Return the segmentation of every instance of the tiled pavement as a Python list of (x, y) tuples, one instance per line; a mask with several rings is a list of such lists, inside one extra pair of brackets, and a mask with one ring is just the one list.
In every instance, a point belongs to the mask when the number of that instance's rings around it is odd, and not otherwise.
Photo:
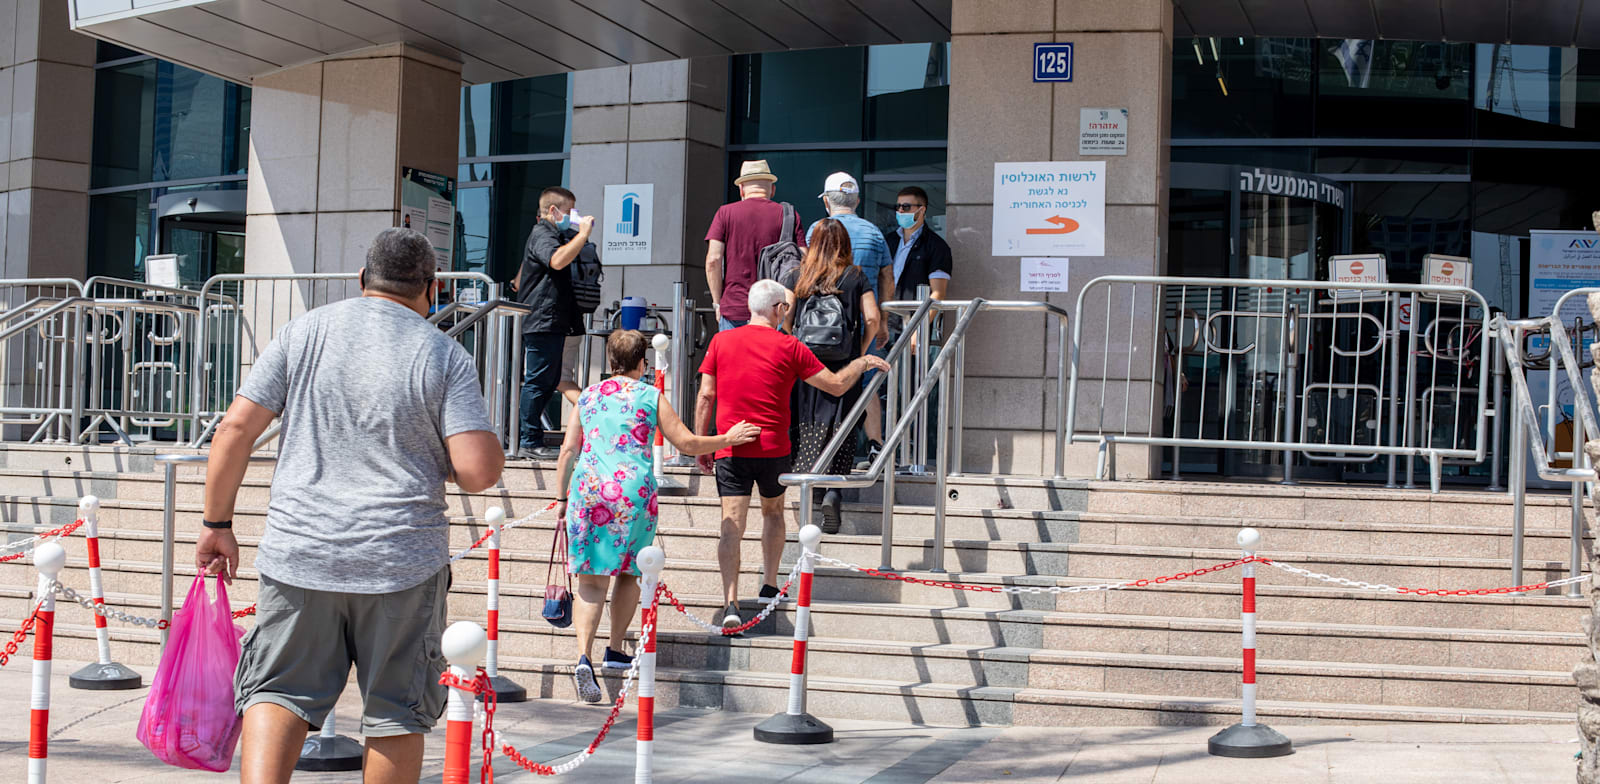
[[(805, 782), (815, 784), (947, 784), (1072, 781), (1087, 784), (1203, 784), (1209, 782), (1383, 784), (1540, 784), (1573, 780), (1573, 726), (1384, 725), (1280, 728), (1296, 743), (1296, 754), (1272, 760), (1231, 760), (1208, 756), (1205, 741), (1216, 728), (935, 728), (859, 720), (834, 720), (838, 741), (828, 746), (784, 747), (754, 742), (749, 729), (764, 716), (716, 711), (673, 710), (657, 717), (656, 782)], [(60, 782), (192, 782), (236, 780), (236, 772), (217, 774), (177, 770), (158, 763), (133, 737), (144, 692), (86, 692), (67, 689), (66, 677), (78, 664), (57, 662), (51, 721), (59, 734), (51, 741), (50, 780)], [(606, 708), (549, 700), (501, 706), (496, 727), (530, 759), (557, 762), (586, 745), (606, 715)], [(0, 672), (0, 717), (8, 728), (0, 734), (0, 783), (25, 780), (29, 666), (25, 653)], [(633, 728), (631, 704), (598, 755), (566, 779), (575, 782), (617, 782), (633, 780)], [(429, 735), (424, 781), (438, 781), (442, 760), (442, 731)], [(502, 783), (540, 780), (500, 756), (496, 779)], [(299, 774), (294, 781), (304, 784), (347, 784), (360, 778), (347, 774)], [(342, 715), (353, 720), (359, 707), (352, 687), (341, 704)]]

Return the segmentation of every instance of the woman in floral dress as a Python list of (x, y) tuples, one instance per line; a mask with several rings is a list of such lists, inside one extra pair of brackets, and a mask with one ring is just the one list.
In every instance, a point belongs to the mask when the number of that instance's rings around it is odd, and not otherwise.
[(579, 697), (588, 703), (598, 702), (602, 696), (589, 656), (612, 578), (610, 643), (606, 648), (603, 667), (626, 670), (633, 660), (620, 651), (639, 599), (637, 554), (653, 543), (658, 512), (657, 489), (652, 469), (653, 446), (656, 427), (680, 452), (694, 456), (749, 442), (759, 436), (759, 428), (742, 421), (722, 435), (697, 436), (686, 426), (667, 400), (660, 398), (655, 387), (642, 381), (649, 342), (638, 330), (618, 330), (607, 341), (607, 356), (613, 376), (584, 389), (570, 418), (559, 458), (557, 487), (567, 490), (558, 500), (557, 514), (566, 526), (569, 539), (568, 570), (576, 579), (574, 611), (579, 655), (574, 675)]

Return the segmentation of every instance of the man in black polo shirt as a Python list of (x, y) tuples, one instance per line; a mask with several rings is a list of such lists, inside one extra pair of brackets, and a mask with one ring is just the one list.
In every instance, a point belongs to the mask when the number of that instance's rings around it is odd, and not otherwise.
[(525, 353), (524, 377), (520, 401), (520, 458), (555, 460), (560, 450), (545, 446), (541, 415), (560, 382), (564, 339), (578, 328), (579, 321), (569, 268), (589, 241), (594, 221), (593, 216), (571, 217), (575, 210), (575, 195), (564, 187), (549, 187), (542, 191), (539, 202), (539, 221), (530, 232), (525, 248), (523, 263), (513, 287), (520, 302), (531, 307), (533, 312), (525, 317), (522, 330)]
[[(916, 186), (907, 186), (899, 191), (896, 200), (896, 226), (883, 232), (893, 264), (885, 272), (892, 272), (894, 284), (892, 292), (885, 292), (885, 300), (914, 300), (918, 286), (929, 285), (934, 300), (943, 300), (947, 295), (952, 269), (952, 254), (946, 241), (926, 225), (929, 200), (925, 190)], [(880, 399), (875, 397), (870, 400), (865, 425), (869, 448), (864, 464), (869, 465), (882, 449), (883, 429)], [(888, 330), (891, 325), (898, 329), (900, 320), (892, 316), (884, 321), (884, 339), (879, 342), (885, 352), (890, 344)]]

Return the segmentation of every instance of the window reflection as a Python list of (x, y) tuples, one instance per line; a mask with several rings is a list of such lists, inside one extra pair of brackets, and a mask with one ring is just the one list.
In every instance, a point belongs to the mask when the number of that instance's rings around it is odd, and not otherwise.
[(461, 157), (472, 157), (564, 152), (570, 148), (569, 75), (560, 74), (469, 86), (461, 90), (461, 122), (459, 150)]
[(1281, 38), (1195, 38), (1176, 42), (1173, 54), (1173, 135), (1177, 137), (1232, 137), (1251, 138), (1311, 136), (1311, 108), (1315, 58), (1313, 39)]

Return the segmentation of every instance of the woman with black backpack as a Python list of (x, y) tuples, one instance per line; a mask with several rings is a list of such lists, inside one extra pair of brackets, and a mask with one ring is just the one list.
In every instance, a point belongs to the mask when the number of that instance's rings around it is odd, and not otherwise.
[[(828, 217), (814, 226), (802, 264), (778, 281), (790, 290), (793, 300), (787, 325), (792, 334), (809, 348), (830, 371), (838, 371), (865, 352), (879, 327), (881, 317), (871, 282), (853, 263), (849, 235), (842, 223)], [(793, 408), (793, 471), (810, 473), (861, 393), (859, 385), (837, 398), (801, 381), (791, 396)], [(838, 533), (841, 523), (838, 489), (813, 489), (813, 502), (822, 509), (824, 533)], [(855, 465), (855, 440), (848, 437), (828, 465), (821, 468), (824, 473), (849, 474)]]

